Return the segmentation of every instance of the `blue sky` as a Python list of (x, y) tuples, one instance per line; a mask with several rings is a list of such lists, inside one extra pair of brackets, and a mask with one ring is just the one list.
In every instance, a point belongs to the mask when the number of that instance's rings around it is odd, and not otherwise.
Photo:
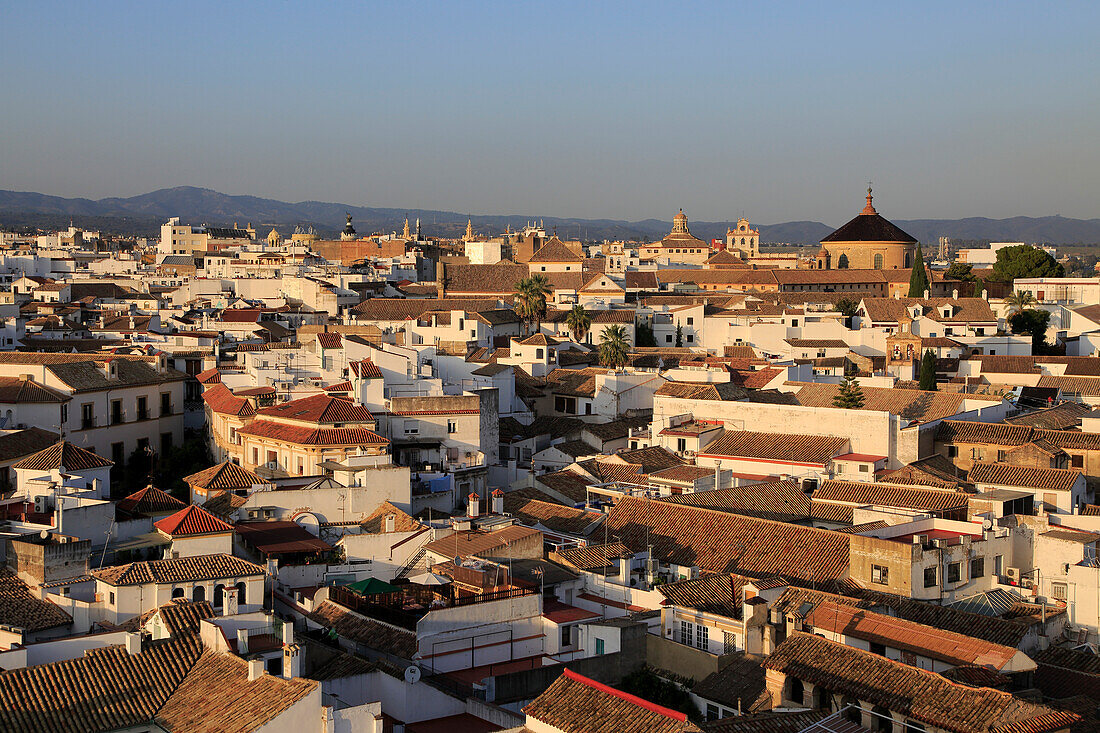
[(1032, 215), (1100, 217), (1100, 46), (1093, 37), (1100, 26), (1100, 3), (535, 3), (0, 2), (0, 90), (4, 110), (0, 133), (0, 188), (89, 197), (127, 196), (176, 185), (203, 186), (234, 194), (490, 213), (668, 220), (681, 205), (693, 220), (720, 220), (745, 214), (758, 223), (808, 219), (840, 224), (859, 210), (869, 178), (881, 212), (893, 218)]

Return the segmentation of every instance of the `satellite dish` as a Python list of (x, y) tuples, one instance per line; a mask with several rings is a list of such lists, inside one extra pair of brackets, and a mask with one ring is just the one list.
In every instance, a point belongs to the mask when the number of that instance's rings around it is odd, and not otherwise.
[(404, 673), (404, 678), (407, 683), (414, 684), (420, 680), (421, 676), (421, 671), (419, 667), (415, 665), (408, 666)]
[(993, 528), (993, 522), (989, 519), (985, 519), (983, 522), (983, 530), (989, 530)]

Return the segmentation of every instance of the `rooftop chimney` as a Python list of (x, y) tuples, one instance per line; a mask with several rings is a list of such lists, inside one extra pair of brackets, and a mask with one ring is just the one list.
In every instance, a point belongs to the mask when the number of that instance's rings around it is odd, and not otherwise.
[(385, 518), (385, 533), (393, 533), (395, 530), (395, 514), (387, 514)]
[(475, 493), (471, 492), (468, 497), (468, 516), (471, 518), (478, 518), (480, 511), (480, 501), (478, 495)]
[(125, 643), (126, 652), (130, 655), (139, 655), (142, 649), (140, 632), (130, 632), (126, 634)]
[(504, 514), (504, 492), (498, 488), (492, 492), (491, 507), (491, 511), (493, 514), (502, 515)]
[(284, 647), (283, 654), (283, 677), (287, 679), (297, 678), (301, 676), (301, 661), (300, 646), (296, 644), (291, 644)]
[(248, 661), (248, 681), (254, 681), (265, 675), (264, 661), (263, 659), (253, 659)]
[(238, 589), (234, 587), (232, 588), (225, 588), (223, 591), (223, 616), (235, 616), (238, 612)]
[(237, 651), (238, 655), (244, 655), (248, 653), (248, 629), (237, 629)]

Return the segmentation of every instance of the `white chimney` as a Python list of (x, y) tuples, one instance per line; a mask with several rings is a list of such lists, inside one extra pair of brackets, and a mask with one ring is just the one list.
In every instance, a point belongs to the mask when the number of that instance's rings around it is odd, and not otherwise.
[(478, 518), (480, 511), (480, 499), (476, 493), (471, 492), (468, 497), (468, 516), (471, 518)]
[(923, 298), (927, 300), (930, 296), (930, 290), (926, 289), (923, 294)]
[(621, 583), (625, 586), (629, 586), (630, 584), (631, 569), (633, 556), (625, 554), (619, 558), (619, 573)]
[(248, 661), (248, 681), (255, 681), (265, 674), (264, 659), (253, 659)]
[(141, 632), (131, 632), (126, 634), (125, 643), (126, 652), (130, 655), (136, 655), (141, 653)]
[(952, 292), (952, 299), (958, 299), (959, 295), (959, 293), (958, 289), (953, 289)]
[(499, 488), (492, 491), (491, 507), (491, 511), (493, 514), (502, 515), (504, 514), (504, 492)]
[(248, 653), (248, 629), (237, 629), (237, 654), (242, 656)]
[(395, 520), (396, 518), (394, 514), (387, 514), (385, 518), (385, 533), (393, 533), (395, 530)]
[(297, 678), (301, 676), (301, 661), (300, 646), (296, 644), (292, 644), (284, 647), (283, 654), (283, 677), (287, 679)]
[(292, 622), (284, 622), (282, 625), (282, 643), (286, 646), (294, 645), (294, 626)]
[(233, 616), (238, 614), (238, 590), (234, 586), (233, 588), (225, 588), (223, 591), (223, 603), (222, 616)]

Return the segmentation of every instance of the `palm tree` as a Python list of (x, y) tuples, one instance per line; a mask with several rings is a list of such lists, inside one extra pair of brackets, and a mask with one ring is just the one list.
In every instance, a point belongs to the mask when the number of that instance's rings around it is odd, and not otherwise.
[(566, 324), (573, 336), (575, 341), (580, 342), (591, 327), (591, 318), (587, 313), (583, 305), (575, 304), (569, 312), (566, 318)]
[(598, 352), (600, 364), (613, 369), (624, 368), (628, 362), (630, 346), (627, 336), (625, 327), (618, 325), (609, 325), (604, 328), (601, 334)]
[(513, 300), (513, 307), (517, 315), (522, 319), (525, 331), (527, 331), (530, 323), (534, 317), (534, 296), (531, 284), (531, 278), (523, 278), (514, 285)]
[(531, 307), (532, 311), (531, 315), (535, 322), (536, 326), (536, 334), (541, 328), (541, 319), (545, 316), (547, 309), (547, 301), (553, 292), (548, 279), (544, 274), (536, 274), (528, 278), (531, 297)]
[(1010, 314), (1016, 312), (1029, 309), (1034, 306), (1037, 302), (1033, 295), (1030, 292), (1018, 290), (1011, 294), (1005, 298), (1005, 304), (1008, 306)]

